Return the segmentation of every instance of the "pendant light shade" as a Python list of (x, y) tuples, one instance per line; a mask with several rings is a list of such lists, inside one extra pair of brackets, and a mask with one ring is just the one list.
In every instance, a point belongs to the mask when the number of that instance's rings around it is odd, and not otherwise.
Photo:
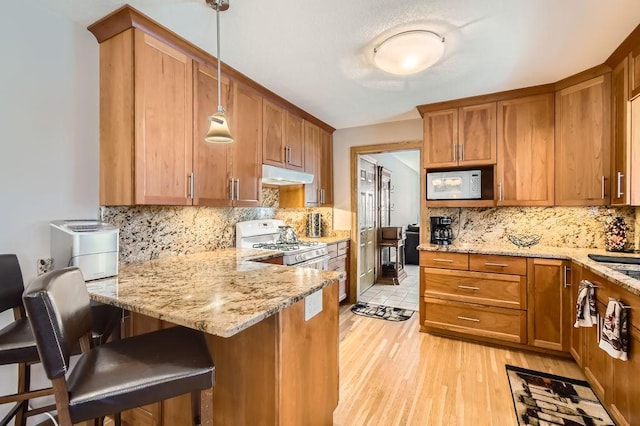
[(412, 30), (403, 32), (390, 36), (374, 48), (374, 61), (377, 67), (388, 73), (399, 75), (410, 75), (421, 71), (435, 64), (442, 56), (444, 52), (444, 38), (438, 34), (427, 30)]
[(210, 126), (205, 138), (205, 142), (218, 144), (231, 143), (234, 141), (230, 131), (227, 119), (225, 116), (225, 111), (221, 103), (221, 68), (220, 45), (220, 27), (219, 12), (229, 9), (229, 3), (225, 0), (207, 0), (207, 3), (216, 10), (217, 48), (217, 85), (218, 103), (217, 112), (209, 117), (210, 122)]

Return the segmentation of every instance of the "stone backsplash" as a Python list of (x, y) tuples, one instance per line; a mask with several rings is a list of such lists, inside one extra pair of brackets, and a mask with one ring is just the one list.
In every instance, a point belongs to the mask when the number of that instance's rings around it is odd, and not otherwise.
[(425, 221), (428, 225), (428, 216), (451, 216), (453, 223), (452, 227), (458, 243), (477, 243), (510, 244), (508, 234), (541, 235), (540, 245), (555, 247), (586, 248), (605, 248), (604, 235), (604, 223), (609, 216), (623, 216), (628, 228), (627, 245), (630, 249), (638, 248), (638, 233), (635, 229), (638, 223), (638, 213), (634, 207), (502, 207), (498, 208), (426, 208), (427, 217)]

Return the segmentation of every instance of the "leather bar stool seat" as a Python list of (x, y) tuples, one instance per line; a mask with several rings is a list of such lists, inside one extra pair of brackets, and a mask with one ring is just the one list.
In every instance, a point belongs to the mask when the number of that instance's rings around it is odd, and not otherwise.
[[(200, 391), (212, 388), (214, 380), (214, 367), (202, 332), (182, 327), (174, 327), (92, 347), (90, 336), (92, 314), (85, 283), (78, 267), (48, 272), (27, 285), (23, 298), (25, 307), (32, 326), (41, 360), (48, 378), (52, 380), (60, 424), (65, 426), (119, 412), (188, 393), (192, 395), (194, 425), (199, 421), (199, 406), (210, 409), (213, 401), (200, 400), (202, 395), (212, 395)], [(72, 348), (79, 341), (83, 351), (72, 370), (69, 363)]]
[(32, 363), (40, 361), (30, 324), (26, 317), (17, 319), (0, 330), (0, 365), (24, 363)]

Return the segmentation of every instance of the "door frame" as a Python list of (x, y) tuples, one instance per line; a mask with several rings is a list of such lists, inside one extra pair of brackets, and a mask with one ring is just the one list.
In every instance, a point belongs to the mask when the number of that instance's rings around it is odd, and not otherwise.
[[(351, 236), (350, 262), (349, 281), (350, 285), (349, 294), (349, 303), (356, 303), (359, 295), (358, 252), (359, 243), (358, 220), (358, 196), (357, 192), (358, 188), (358, 160), (360, 155), (387, 153), (387, 152), (413, 150), (418, 150), (420, 154), (420, 165), (421, 169), (420, 178), (420, 199), (422, 205), (425, 199), (425, 171), (423, 167), (423, 152), (422, 148), (423, 144), (422, 140), (415, 140), (369, 145), (355, 146), (350, 148), (351, 211)], [(421, 213), (424, 209), (420, 208)], [(420, 220), (422, 225), (422, 216)]]

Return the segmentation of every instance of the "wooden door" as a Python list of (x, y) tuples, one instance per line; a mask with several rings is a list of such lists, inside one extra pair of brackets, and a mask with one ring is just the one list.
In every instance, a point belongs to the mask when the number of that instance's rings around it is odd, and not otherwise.
[(611, 358), (606, 352), (599, 348), (599, 339), (602, 323), (606, 310), (606, 306), (598, 300), (597, 304), (598, 318), (598, 327), (586, 328), (584, 334), (585, 338), (583, 364), (584, 372), (594, 391), (602, 401), (607, 401), (607, 390), (609, 387), (609, 378), (611, 370)]
[(189, 178), (192, 168), (192, 60), (181, 52), (140, 31), (136, 30), (134, 34), (135, 44), (135, 170), (135, 204), (190, 205), (192, 201), (189, 192)]
[(568, 206), (575, 205), (605, 205), (609, 203), (608, 181), (610, 173), (609, 153), (610, 131), (610, 74), (606, 74), (564, 89), (556, 93), (556, 144), (555, 167), (556, 183), (555, 187), (556, 205)]
[[(217, 144), (205, 142), (204, 137), (209, 129), (210, 123), (209, 117), (217, 111), (218, 100), (217, 93), (217, 71), (195, 62), (194, 67), (194, 96), (193, 153), (194, 187), (193, 204), (203, 206), (232, 206), (231, 190), (232, 168), (231, 157), (233, 152), (230, 144)], [(235, 118), (231, 84), (227, 77), (222, 76), (221, 86), (222, 104), (226, 110), (226, 115), (229, 123), (233, 123)], [(236, 133), (231, 133), (237, 138)]]
[(376, 173), (377, 171), (375, 162), (360, 157), (359, 162), (358, 203), (359, 252), (359, 265), (358, 269), (359, 277), (359, 294), (365, 291), (374, 284), (376, 277), (375, 265), (376, 261), (376, 248), (377, 244), (376, 237), (376, 205)]
[(583, 360), (585, 337), (585, 333), (589, 328), (579, 327), (577, 328), (573, 326), (577, 317), (577, 312), (576, 308), (577, 304), (577, 299), (579, 288), (579, 284), (581, 280), (581, 267), (574, 263), (571, 263), (571, 276), (572, 276), (570, 292), (571, 293), (570, 304), (571, 311), (569, 325), (570, 329), (569, 334), (569, 351), (578, 365), (582, 367), (583, 365)]
[(304, 127), (302, 118), (287, 111), (285, 113), (285, 135), (284, 144), (287, 150), (285, 161), (286, 168), (302, 171), (304, 170)]
[(285, 130), (285, 110), (263, 98), (263, 120), (262, 129), (263, 145), (262, 149), (263, 157), (263, 164), (284, 167), (285, 163), (285, 147), (284, 142)]
[(261, 183), (262, 169), (262, 115), (263, 111), (262, 98), (257, 92), (240, 83), (235, 83), (234, 112), (232, 125), (234, 142), (231, 146), (233, 153), (233, 179), (235, 179), (235, 189), (234, 206), (249, 207), (256, 207), (261, 205), (262, 197), (262, 187)]
[(496, 163), (496, 102), (489, 103), (470, 106), (460, 108), (459, 116), (458, 145), (458, 163), (462, 166), (490, 165)]
[(628, 164), (628, 153), (630, 146), (630, 116), (631, 110), (628, 99), (629, 84), (628, 71), (628, 58), (625, 58), (612, 72), (611, 76), (612, 104), (612, 125), (611, 164), (612, 164), (610, 188), (611, 200), (611, 205), (625, 205), (629, 204), (630, 197), (628, 184), (630, 172)]
[(423, 140), (424, 162), (424, 168), (448, 167), (457, 165), (458, 141), (458, 109), (449, 109), (440, 111), (426, 113), (423, 118), (424, 134)]
[(320, 190), (321, 168), (320, 162), (321, 158), (321, 145), (319, 129), (316, 125), (304, 120), (304, 168), (306, 172), (314, 175), (313, 183), (305, 185), (305, 206), (318, 206), (321, 202)]
[(570, 293), (568, 279), (567, 262), (555, 259), (549, 259), (529, 258), (527, 268), (528, 304), (527, 320), (528, 326), (528, 343), (533, 346), (560, 351), (568, 350), (569, 339), (567, 334), (568, 330)]
[(620, 425), (629, 426), (640, 424), (640, 387), (637, 382), (640, 372), (640, 330), (630, 326), (629, 329), (629, 348), (630, 346), (629, 358), (627, 361), (611, 360), (613, 373), (612, 375), (611, 400), (611, 412)]
[(320, 129), (320, 143), (321, 147), (320, 162), (320, 188), (322, 192), (321, 203), (326, 206), (333, 206), (333, 171), (332, 166), (333, 162), (332, 135), (323, 129)]
[(552, 206), (554, 202), (554, 97), (552, 93), (498, 102), (497, 156), (500, 160), (497, 164), (497, 205), (539, 206)]

